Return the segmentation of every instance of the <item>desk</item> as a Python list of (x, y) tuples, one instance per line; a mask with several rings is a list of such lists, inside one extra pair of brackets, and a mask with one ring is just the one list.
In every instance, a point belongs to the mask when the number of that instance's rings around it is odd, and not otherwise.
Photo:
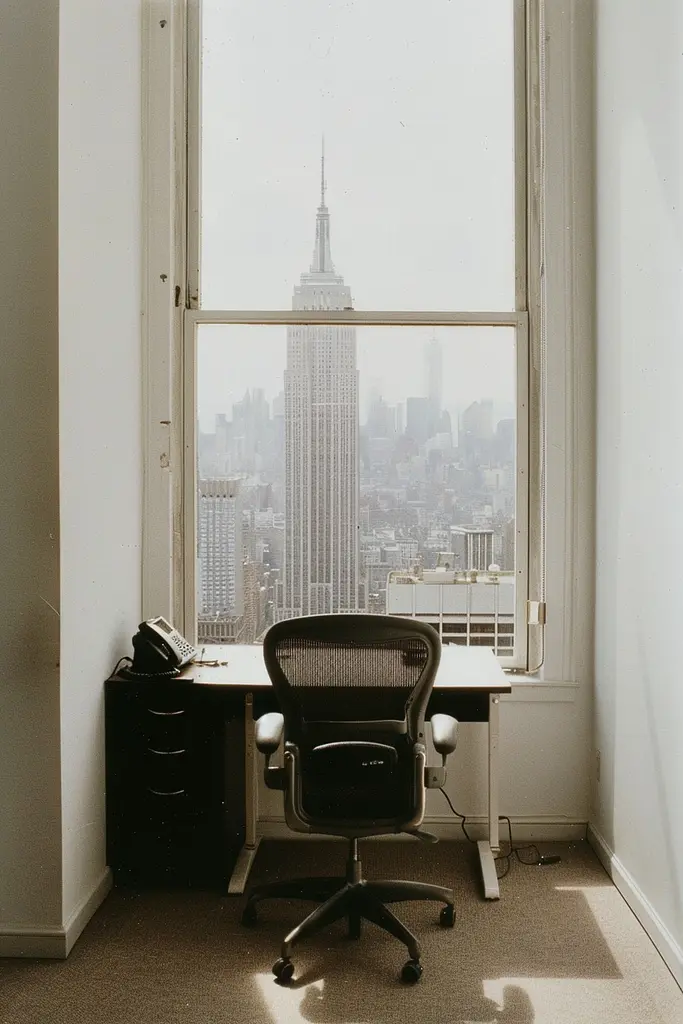
[[(511, 692), (511, 686), (493, 653), (487, 648), (445, 644), (426, 716), (439, 712), (450, 714), (462, 722), (488, 722), (488, 836), (477, 842), (485, 899), (499, 899), (500, 893), (493, 855), (499, 851), (499, 790), (498, 767), (499, 707), (500, 694)], [(243, 692), (245, 716), (245, 839), (229, 883), (229, 893), (243, 893), (260, 841), (258, 829), (258, 761), (254, 738), (255, 697), (258, 707), (257, 716), (276, 707), (271, 698), (272, 691), (260, 645), (237, 645), (218, 648), (205, 648), (204, 659), (226, 660), (228, 665), (193, 663), (173, 683), (194, 679), (193, 685)]]

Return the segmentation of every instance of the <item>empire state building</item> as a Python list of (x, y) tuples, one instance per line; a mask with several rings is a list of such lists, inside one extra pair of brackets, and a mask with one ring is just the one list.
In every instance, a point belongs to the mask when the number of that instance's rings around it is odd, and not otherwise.
[[(285, 412), (285, 536), (282, 599), (277, 617), (359, 611), (359, 417), (355, 327), (304, 325), (287, 328), (287, 360), (284, 378)], [(315, 244), (310, 271), (303, 273), (293, 293), (293, 310), (339, 310), (352, 308), (352, 295), (342, 276), (336, 273), (331, 259), (330, 238), (330, 218), (325, 198), (324, 154), (322, 157), (320, 204), (317, 211)]]

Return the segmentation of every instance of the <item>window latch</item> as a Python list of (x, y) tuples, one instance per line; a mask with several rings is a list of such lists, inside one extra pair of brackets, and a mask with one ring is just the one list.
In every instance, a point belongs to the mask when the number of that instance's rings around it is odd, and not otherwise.
[(527, 625), (544, 625), (546, 622), (546, 603), (541, 601), (527, 601)]

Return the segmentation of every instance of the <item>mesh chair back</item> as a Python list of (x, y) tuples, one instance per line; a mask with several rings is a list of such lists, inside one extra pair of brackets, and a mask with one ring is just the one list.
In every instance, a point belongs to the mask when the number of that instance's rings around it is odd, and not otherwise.
[[(440, 657), (440, 636), (431, 626), (413, 619), (374, 615), (340, 614), (287, 619), (271, 627), (264, 639), (264, 657), (285, 721), (285, 741), (296, 746), (301, 811), (318, 831), (351, 836), (401, 830), (424, 804), (424, 785), (420, 768), (417, 779), (414, 745), (424, 743), (424, 717)], [(288, 818), (291, 827), (298, 826)]]
[(394, 724), (414, 741), (423, 737), (424, 716), (440, 657), (440, 639), (432, 627), (416, 620), (382, 615), (339, 614), (295, 618), (282, 621), (271, 627), (264, 640), (264, 659), (285, 717), (286, 732), (292, 740), (307, 723), (352, 723), (360, 730), (383, 724), (391, 731)]

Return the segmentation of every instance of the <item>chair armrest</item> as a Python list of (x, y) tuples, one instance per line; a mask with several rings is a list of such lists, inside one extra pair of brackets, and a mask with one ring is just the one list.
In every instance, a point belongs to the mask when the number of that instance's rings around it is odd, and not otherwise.
[(458, 723), (456, 719), (446, 714), (434, 714), (430, 720), (433, 744), (437, 752), (441, 754), (444, 758), (455, 751), (457, 740), (457, 729)]
[(258, 750), (268, 756), (272, 755), (278, 748), (282, 740), (284, 725), (284, 719), (281, 713), (272, 712), (262, 715), (255, 723), (255, 742)]

